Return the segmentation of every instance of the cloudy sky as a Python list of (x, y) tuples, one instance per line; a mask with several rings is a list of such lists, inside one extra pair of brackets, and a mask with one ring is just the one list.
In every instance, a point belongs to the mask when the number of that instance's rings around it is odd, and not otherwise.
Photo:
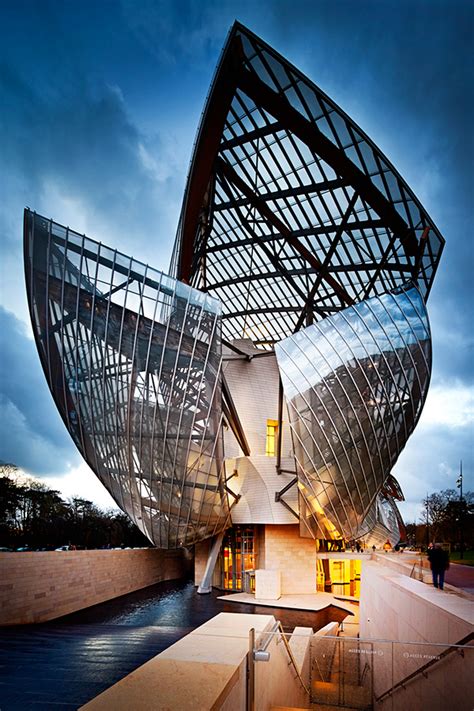
[(4, 0), (0, 4), (2, 43), (0, 50), (0, 263), (1, 267), (0, 344), (1, 377), (0, 390), (0, 460), (15, 463), (68, 495), (79, 494), (106, 506), (113, 502), (81, 459), (56, 412), (44, 378), (32, 338), (25, 295), (22, 256), (22, 213), (25, 206), (161, 269), (167, 269), (196, 128), (219, 53), (234, 19), (240, 20), (300, 68), (324, 90), (370, 135), (415, 191), (445, 237), (446, 247), (429, 303), (434, 343), (434, 368), (430, 393), (420, 423), (394, 469), (407, 498), (401, 509), (407, 520), (415, 520), (425, 493), (454, 487), (462, 458), (466, 489), (474, 489), (473, 300), (473, 112), (472, 37), (474, 13), (470, 0), (271, 0), (232, 2), (220, 0)]

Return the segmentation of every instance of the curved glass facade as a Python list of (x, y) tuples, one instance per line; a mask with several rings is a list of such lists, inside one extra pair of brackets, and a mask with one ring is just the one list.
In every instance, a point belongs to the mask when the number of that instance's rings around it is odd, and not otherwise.
[(418, 419), (426, 397), (431, 371), (431, 340), (426, 310), (421, 296), (414, 286), (362, 302), (304, 329), (275, 345), (275, 350), (287, 399), (299, 484), (302, 531), (311, 530), (316, 537), (355, 539), (368, 532), (364, 522)]
[(388, 542), (393, 547), (401, 540), (406, 541), (406, 533), (404, 525), (396, 505), (392, 498), (381, 493), (379, 493), (364, 521), (360, 534), (364, 541), (367, 548), (371, 548), (374, 544), (377, 548), (381, 547)]
[[(300, 520), (301, 534), (326, 539), (396, 540), (402, 525), (394, 500), (404, 498), (390, 472), (418, 420), (426, 397), (431, 367), (431, 340), (425, 304), (442, 254), (444, 240), (414, 193), (370, 138), (315, 84), (248, 29), (236, 22), (227, 38), (205, 106), (194, 148), (171, 262), (170, 277), (42, 217), (25, 210), (25, 261), (30, 310), (39, 353), (54, 400), (76, 445), (118, 504), (159, 548), (174, 548), (210, 537), (231, 525), (231, 507), (236, 521), (248, 525), (264, 491), (271, 502), (284, 507), (285, 523)], [(242, 460), (239, 487), (228, 486)], [(272, 506), (268, 506), (269, 522), (275, 522)], [(223, 377), (224, 358), (230, 383)], [(283, 497), (292, 489), (291, 505)]]
[(223, 485), (223, 450), (222, 441), (220, 304), (212, 298), (111, 249), (28, 211), (25, 216), (25, 259), (30, 307), (35, 336), (44, 369), (56, 405), (77, 447), (118, 504), (158, 548), (174, 548), (200, 540), (226, 528), (229, 507)]

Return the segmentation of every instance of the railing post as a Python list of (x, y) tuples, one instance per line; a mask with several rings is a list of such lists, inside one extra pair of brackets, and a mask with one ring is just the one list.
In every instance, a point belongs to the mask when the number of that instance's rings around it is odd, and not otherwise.
[[(393, 688), (395, 682), (394, 679), (394, 643), (392, 639), (391, 644), (391, 676), (392, 674), (391, 683), (391, 687)], [(392, 704), (391, 705), (393, 711), (394, 701), (394, 697), (395, 696), (391, 695)]]
[(247, 711), (255, 711), (255, 663), (254, 659), (255, 641), (255, 629), (251, 628), (249, 631), (249, 647), (247, 657), (247, 692), (246, 707)]
[[(371, 654), (370, 667), (371, 682), (372, 694), (373, 699), (374, 697), (374, 656), (375, 655)], [(374, 649), (374, 645), (372, 643), (371, 648), (372, 653)]]

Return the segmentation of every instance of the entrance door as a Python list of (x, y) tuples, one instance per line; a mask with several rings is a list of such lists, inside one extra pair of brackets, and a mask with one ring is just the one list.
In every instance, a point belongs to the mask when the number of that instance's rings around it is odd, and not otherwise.
[(255, 530), (253, 526), (235, 526), (226, 532), (224, 539), (221, 553), (222, 559), (222, 587), (227, 590), (240, 591), (244, 590), (243, 579), (246, 572), (255, 570), (256, 559), (255, 542)]

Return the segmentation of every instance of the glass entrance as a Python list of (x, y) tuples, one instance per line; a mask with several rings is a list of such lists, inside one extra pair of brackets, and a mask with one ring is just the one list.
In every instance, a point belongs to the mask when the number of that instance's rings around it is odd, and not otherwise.
[(361, 560), (349, 558), (340, 560), (330, 559), (323, 559), (317, 556), (317, 590), (323, 592), (330, 592), (337, 595), (350, 596), (358, 598), (360, 597)]
[[(254, 571), (256, 567), (256, 546), (255, 527), (251, 526), (235, 526), (226, 532), (221, 552), (222, 587), (227, 590), (244, 591), (244, 575), (250, 571)], [(251, 589), (253, 584), (253, 576), (248, 576), (249, 582)]]

